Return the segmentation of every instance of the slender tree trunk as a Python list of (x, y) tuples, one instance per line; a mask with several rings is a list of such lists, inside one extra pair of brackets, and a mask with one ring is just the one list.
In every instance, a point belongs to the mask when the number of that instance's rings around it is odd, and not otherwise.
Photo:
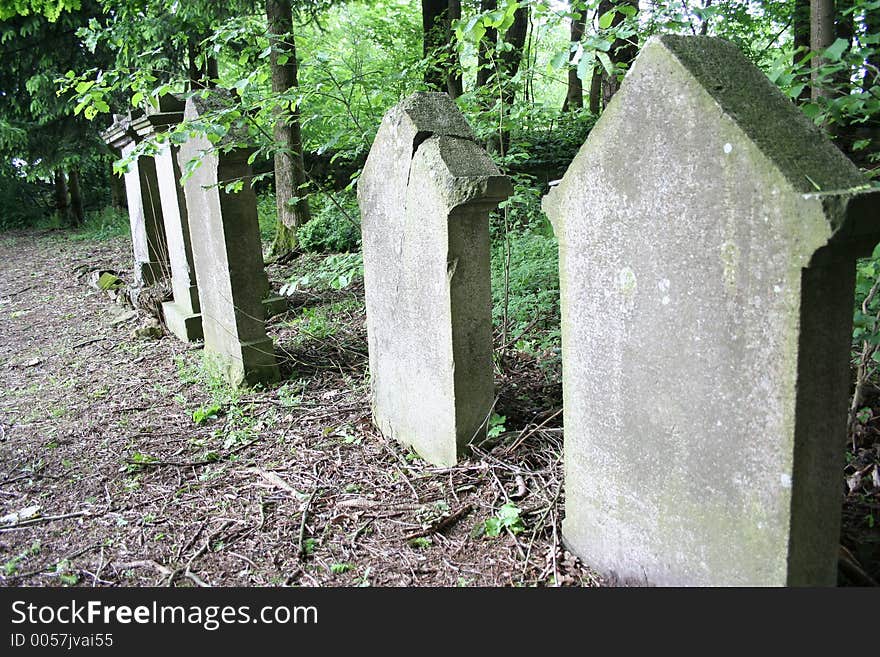
[[(609, 51), (609, 57), (614, 65), (616, 73), (623, 68), (628, 68), (634, 60), (638, 49), (635, 34), (627, 39), (615, 39)], [(620, 81), (617, 74), (609, 76), (606, 72), (603, 77), (603, 99), (605, 107), (620, 87)], [(611, 10), (616, 6), (629, 5), (638, 12), (638, 0), (624, 0), (618, 3), (611, 0), (602, 0), (599, 5), (599, 15)], [(626, 19), (625, 15), (618, 11), (614, 15), (611, 24), (612, 28), (616, 27)]]
[(54, 173), (54, 184), (55, 208), (62, 225), (68, 225), (70, 222), (70, 212), (68, 198), (68, 189), (64, 171), (60, 169), (56, 169)]
[[(299, 109), (295, 100), (289, 102), (289, 113), (280, 110), (273, 131), (276, 148), (274, 159), (277, 219), (275, 240), (270, 251), (275, 256), (291, 253), (297, 248), (296, 230), (311, 219), (308, 201), (304, 194), (306, 179), (303, 157)], [(267, 15), (271, 47), (270, 61), (273, 93), (283, 94), (298, 87), (298, 75), (295, 43), (293, 31), (291, 0), (267, 0)]]
[[(811, 29), (810, 48), (815, 53), (820, 53), (832, 44), (835, 39), (834, 0), (811, 0)], [(811, 97), (813, 101), (821, 97), (828, 97), (829, 93), (828, 89), (822, 87), (819, 83), (819, 70), (827, 61), (821, 56), (814, 56), (812, 60), (812, 85)]]
[(218, 65), (218, 61), (215, 56), (205, 55), (205, 61), (200, 63), (199, 43), (205, 39), (208, 35), (203, 34), (192, 36), (187, 40), (187, 53), (189, 89), (216, 88), (216, 81), (219, 76)]
[[(794, 44), (796, 51), (793, 57), (793, 65), (795, 65), (807, 55), (810, 47), (810, 0), (795, 0), (792, 23), (793, 27)], [(807, 84), (799, 95), (798, 100), (801, 103), (809, 101), (811, 94), (811, 85)]]
[(72, 212), (71, 218), (73, 227), (81, 226), (85, 221), (82, 197), (81, 194), (80, 177), (78, 168), (72, 168), (68, 176), (71, 206)]
[[(862, 86), (865, 91), (869, 90), (873, 86), (880, 80), (880, 47), (875, 46), (875, 50), (867, 59)], [(880, 33), (880, 8), (870, 9), (865, 11), (865, 25), (869, 34), (876, 34)]]
[(111, 200), (111, 206), (116, 209), (121, 210), (127, 210), (127, 201), (123, 178), (115, 174), (112, 170), (112, 164), (111, 167), (110, 178)]
[[(504, 39), (510, 47), (505, 49), (500, 55), (500, 63), (501, 74), (498, 80), (502, 105), (502, 112), (506, 115), (510, 110), (515, 99), (516, 89), (513, 83), (513, 79), (518, 72), (523, 58), (524, 48), (528, 32), (529, 18), (529, 8), (527, 4), (517, 9), (514, 15), (514, 21), (506, 33)], [(510, 131), (503, 127), (499, 135), (500, 141), (499, 148), (502, 155), (506, 154), (509, 150), (510, 142)]]
[(793, 27), (794, 45), (796, 49), (802, 49), (794, 57), (795, 62), (801, 60), (805, 55), (810, 46), (810, 0), (795, 0), (792, 22)]
[(589, 93), (589, 110), (594, 116), (598, 116), (601, 109), (601, 97), (603, 72), (599, 65), (595, 64), (593, 69)]
[[(493, 28), (487, 28), (478, 48), (478, 67), (476, 75), (476, 88), (485, 87), (491, 77), (495, 75), (494, 64), (492, 60), (497, 40), (497, 30)], [(480, 12), (483, 13), (493, 10), (497, 8), (497, 0), (480, 0)]]
[[(855, 34), (855, 28), (854, 15), (852, 11), (854, 4), (854, 0), (837, 0), (835, 7), (836, 22), (835, 31), (835, 38), (842, 39), (848, 43), (848, 48), (852, 47)], [(839, 147), (847, 153), (851, 153), (851, 147), (854, 141), (855, 126), (850, 123), (847, 116), (841, 116), (837, 122), (829, 126), (829, 130), (833, 135)], [(852, 80), (854, 69), (850, 66), (843, 66), (841, 70), (834, 75), (834, 88), (831, 93), (838, 95), (848, 94), (853, 87)]]
[[(709, 23), (710, 22), (708, 18), (703, 18), (700, 29), (700, 35), (705, 37), (708, 33)], [(706, 0), (703, 4), (704, 9), (708, 9), (712, 4), (712, 0)]]
[(453, 22), (461, 19), (461, 0), (449, 0), (448, 5), (446, 25), (446, 36), (447, 46), (449, 50), (446, 82), (447, 86), (447, 93), (454, 99), (462, 95), (463, 91), (463, 83), (460, 63), (457, 52), (455, 48), (455, 43)]
[[(571, 62), (574, 52), (572, 52), (568, 69), (568, 82), (566, 98), (563, 107), (563, 111), (571, 111), (583, 108), (583, 85), (576, 68)], [(585, 30), (586, 16), (586, 9), (572, 3), (573, 15), (571, 19), (570, 34), (570, 42), (573, 48), (580, 43)]]
[(529, 5), (523, 5), (517, 9), (514, 15), (514, 21), (506, 33), (504, 38), (506, 43), (510, 46), (501, 53), (501, 63), (503, 67), (504, 78), (504, 94), (505, 100), (509, 105), (515, 97), (515, 91), (510, 82), (517, 73), (523, 58), (524, 48), (528, 32), (529, 18)]
[(448, 4), (447, 0), (421, 0), (423, 32), (423, 57), (427, 63), (424, 75), (424, 81), (429, 88), (437, 90), (446, 90), (445, 64), (440, 60), (445, 57), (444, 48), (447, 41), (446, 37), (447, 33), (446, 21)]

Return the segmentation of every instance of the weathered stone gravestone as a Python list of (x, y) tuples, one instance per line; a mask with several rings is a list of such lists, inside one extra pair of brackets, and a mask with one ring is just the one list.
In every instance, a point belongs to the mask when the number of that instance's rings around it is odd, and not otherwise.
[(854, 257), (867, 254), (879, 238), (878, 195), (867, 192), (861, 174), (731, 43), (711, 38), (666, 36), (649, 41), (561, 182), (543, 201), (560, 241), (564, 389), (566, 514), (562, 530), (568, 546), (588, 563), (624, 582), (666, 585), (760, 585), (833, 584), (836, 580), (854, 283)]
[[(133, 247), (135, 288), (151, 285), (166, 277), (169, 268), (166, 238), (158, 186), (155, 161), (152, 157), (140, 156), (132, 163), (124, 176)], [(136, 147), (136, 133), (131, 126), (131, 117), (117, 115), (113, 125), (102, 135), (107, 144), (120, 151), (123, 157), (127, 157)]]
[[(272, 341), (265, 333), (266, 310), (262, 301), (270, 290), (263, 263), (255, 194), (250, 184), (252, 172), (248, 161), (250, 149), (236, 149), (223, 153), (202, 136), (191, 138), (181, 145), (178, 156), (181, 169), (204, 152), (201, 163), (184, 183), (187, 211), (192, 238), (192, 250), (199, 292), (206, 354), (234, 385), (272, 382), (280, 377)], [(191, 98), (186, 101), (185, 120), (195, 120), (206, 111), (207, 100)], [(227, 191), (227, 184), (240, 180), (245, 183), (238, 193)]]
[(501, 175), (485, 151), (475, 143), (468, 124), (448, 95), (437, 93), (418, 93), (402, 101), (385, 115), (357, 186), (361, 213), (373, 419), (383, 434), (412, 446), (425, 460), (438, 465), (455, 464), (458, 451), (472, 439), (482, 437), (493, 405), (492, 334), (488, 212), (512, 192), (508, 180)]
[[(189, 224), (183, 187), (179, 183), (181, 173), (177, 157), (178, 146), (165, 142), (154, 158), (157, 182), (170, 263), (173, 300), (162, 304), (164, 318), (168, 329), (181, 340), (188, 341), (198, 340), (203, 338), (198, 292), (192, 255)], [(174, 96), (166, 95), (159, 99), (159, 107), (132, 122), (132, 128), (141, 139), (169, 129), (183, 120), (184, 102)]]

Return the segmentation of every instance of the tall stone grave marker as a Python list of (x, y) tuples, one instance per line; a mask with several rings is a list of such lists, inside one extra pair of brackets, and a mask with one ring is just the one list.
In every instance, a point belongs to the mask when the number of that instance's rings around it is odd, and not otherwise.
[(566, 514), (562, 529), (567, 545), (587, 562), (623, 582), (664, 585), (822, 585), (835, 583), (847, 404), (855, 256), (867, 254), (880, 238), (877, 195), (869, 193), (859, 172), (732, 44), (714, 38), (665, 36), (649, 41), (557, 188), (543, 200), (560, 242), (564, 389)]
[[(204, 153), (201, 164), (184, 183), (187, 211), (192, 238), (192, 249), (200, 300), (206, 356), (215, 361), (233, 385), (272, 382), (280, 377), (271, 339), (266, 336), (264, 300), (269, 287), (263, 263), (255, 194), (250, 184), (252, 172), (248, 161), (249, 149), (237, 149), (223, 153), (202, 136), (190, 139), (180, 146), (178, 157), (182, 166)], [(185, 107), (185, 120), (195, 120), (206, 111), (208, 100), (188, 98)], [(237, 193), (227, 193), (226, 184), (238, 180), (244, 181), (244, 187)]]
[[(150, 285), (166, 277), (168, 270), (168, 252), (154, 158), (142, 155), (132, 163), (124, 177), (133, 246), (135, 287)], [(114, 124), (102, 135), (107, 144), (120, 151), (123, 157), (129, 156), (136, 146), (136, 132), (132, 129), (130, 116), (117, 115)]]
[(507, 179), (501, 175), (485, 151), (475, 143), (467, 122), (447, 94), (421, 92), (402, 101), (385, 115), (357, 186), (361, 212), (373, 418), (383, 434), (412, 446), (425, 460), (438, 465), (454, 465), (461, 447), (483, 434), (493, 404), (492, 335), (488, 213), (512, 191)]
[[(173, 334), (185, 341), (199, 340), (203, 338), (198, 292), (193, 261), (189, 225), (184, 190), (179, 183), (181, 173), (177, 157), (178, 146), (165, 142), (154, 159), (157, 181), (170, 263), (173, 300), (162, 304), (166, 325)], [(183, 120), (184, 102), (170, 94), (159, 98), (159, 107), (134, 121), (132, 127), (141, 139), (169, 129)]]

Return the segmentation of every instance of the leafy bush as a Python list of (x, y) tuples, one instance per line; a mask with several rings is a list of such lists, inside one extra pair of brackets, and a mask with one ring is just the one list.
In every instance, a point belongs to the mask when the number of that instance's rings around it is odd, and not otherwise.
[(305, 275), (294, 275), (283, 285), (280, 291), (281, 295), (289, 295), (298, 290), (305, 288), (319, 291), (329, 289), (337, 290), (345, 288), (353, 282), (363, 277), (363, 258), (360, 252), (355, 253), (335, 254), (326, 257), (315, 270)]
[(307, 252), (328, 253), (350, 252), (357, 251), (360, 245), (360, 228), (357, 222), (359, 218), (358, 206), (353, 194), (337, 193), (334, 197), (336, 204), (328, 195), (313, 195), (310, 199), (313, 218), (298, 230), (297, 235), (300, 246)]
[(90, 241), (103, 241), (119, 237), (128, 236), (130, 232), (130, 225), (128, 213), (123, 209), (111, 207), (106, 207), (102, 209), (86, 213), (84, 224), (69, 237), (73, 240)]
[(5, 230), (41, 224), (51, 215), (51, 211), (44, 203), (48, 193), (48, 187), (37, 182), (30, 182), (16, 173), (12, 166), (7, 163), (0, 165), (0, 215), (0, 230)]
[[(549, 331), (540, 346), (544, 348), (554, 346), (558, 340), (560, 315), (557, 241), (553, 236), (534, 231), (510, 232), (510, 243), (508, 319), (510, 324), (509, 331), (513, 336), (523, 331), (537, 319), (535, 327)], [(493, 320), (496, 325), (502, 325), (504, 313), (504, 278), (506, 255), (504, 241), (496, 241), (492, 257)]]
[[(358, 251), (360, 243), (359, 212), (356, 199), (353, 193), (339, 192), (334, 194), (335, 204), (327, 194), (316, 193), (309, 196), (309, 201), (312, 219), (297, 230), (298, 243), (304, 251), (315, 253), (333, 253)], [(257, 208), (262, 241), (269, 244), (274, 238), (277, 218), (276, 199), (274, 192), (266, 192), (258, 195)], [(342, 206), (346, 214), (341, 211), (336, 203)]]

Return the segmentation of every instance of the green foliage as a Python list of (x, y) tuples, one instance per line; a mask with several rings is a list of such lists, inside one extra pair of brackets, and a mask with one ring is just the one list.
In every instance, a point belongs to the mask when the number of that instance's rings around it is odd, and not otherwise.
[(525, 530), (521, 515), (521, 509), (513, 503), (509, 502), (503, 505), (494, 516), (489, 517), (485, 522), (484, 527), (484, 532), (485, 536), (492, 538), (499, 536), (503, 530), (507, 530), (514, 534), (517, 534)]
[(297, 238), (302, 249), (307, 252), (326, 253), (353, 252), (360, 247), (360, 226), (356, 223), (359, 216), (357, 202), (353, 194), (336, 194), (333, 201), (326, 195), (313, 195), (310, 200), (313, 218), (297, 231)]
[[(509, 270), (510, 292), (508, 308), (509, 333), (515, 336), (534, 323), (535, 327), (545, 331), (540, 341), (540, 348), (558, 347), (560, 314), (559, 300), (558, 247), (555, 237), (530, 230), (522, 232), (511, 232), (509, 236), (510, 244), (510, 259)], [(492, 254), (493, 319), (497, 327), (502, 324), (504, 304), (504, 278), (506, 255), (504, 243), (496, 242)]]
[[(857, 261), (856, 274), (855, 303), (853, 325), (853, 337), (854, 349), (861, 349), (862, 342), (867, 342), (872, 345), (880, 345), (880, 323), (876, 320), (880, 312), (880, 295), (876, 291), (864, 309), (865, 302), (880, 275), (880, 244), (874, 250), (872, 257)], [(880, 363), (880, 352), (874, 351), (874, 363)]]
[(10, 576), (16, 573), (21, 563), (29, 557), (39, 554), (41, 550), (41, 542), (37, 540), (32, 543), (30, 547), (17, 555), (11, 558), (3, 564), (2, 568), (5, 575)]
[(261, 241), (265, 244), (271, 243), (276, 230), (277, 212), (276, 201), (274, 193), (268, 192), (257, 193), (257, 208), (261, 237)]
[(210, 420), (217, 419), (218, 415), (222, 409), (222, 406), (218, 404), (202, 405), (193, 411), (192, 416), (193, 422), (198, 425), (204, 424)]
[(143, 470), (146, 465), (157, 460), (155, 456), (135, 451), (137, 452), (133, 452), (126, 465), (125, 470), (128, 473), (134, 473)]
[(506, 431), (505, 421), (506, 423), (506, 417), (493, 412), (488, 424), (487, 437), (492, 438), (499, 436)]
[(73, 241), (105, 241), (122, 237), (128, 237), (130, 233), (130, 223), (127, 211), (111, 207), (102, 208), (104, 209), (87, 212), (84, 224), (68, 236)]
[(304, 275), (296, 275), (287, 281), (281, 288), (280, 293), (284, 295), (288, 295), (300, 289), (306, 288), (316, 290), (325, 290), (329, 289), (338, 290), (348, 287), (352, 282), (363, 278), (363, 258), (360, 252), (355, 253), (335, 254), (326, 257), (314, 272)]

